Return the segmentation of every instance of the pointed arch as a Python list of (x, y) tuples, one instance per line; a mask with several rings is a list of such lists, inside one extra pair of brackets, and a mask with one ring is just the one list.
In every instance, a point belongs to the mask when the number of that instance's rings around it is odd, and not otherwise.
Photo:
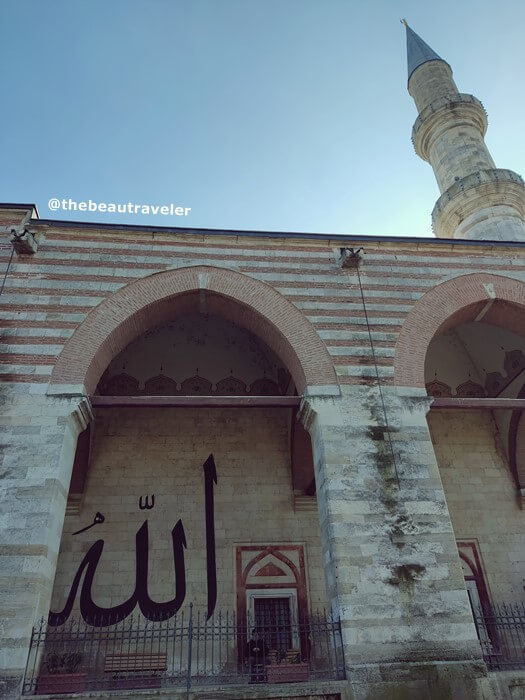
[(193, 266), (153, 274), (130, 283), (113, 294), (91, 311), (66, 343), (54, 366), (48, 391), (52, 393), (75, 391), (93, 394), (103, 372), (113, 358), (133, 340), (148, 330), (183, 313), (201, 312), (219, 315), (243, 327), (263, 339), (281, 359), (291, 374), (299, 393), (316, 393), (316, 389), (332, 395), (339, 394), (338, 382), (332, 360), (323, 342), (311, 324), (301, 311), (270, 285), (238, 272), (212, 266)]
[(474, 273), (459, 276), (444, 282), (425, 293), (416, 303), (406, 318), (396, 343), (394, 365), (394, 384), (398, 386), (425, 388), (425, 359), (430, 342), (434, 336), (456, 326), (476, 319), (506, 328), (519, 334), (523, 334), (525, 311), (525, 284), (518, 280), (498, 275), (483, 273)]
[(282, 562), (290, 571), (294, 578), (294, 584), (297, 585), (300, 583), (301, 577), (300, 573), (293, 561), (277, 548), (271, 546), (262, 550), (251, 559), (245, 567), (242, 573), (242, 585), (246, 585), (249, 577), (254, 567), (260, 562), (271, 556)]

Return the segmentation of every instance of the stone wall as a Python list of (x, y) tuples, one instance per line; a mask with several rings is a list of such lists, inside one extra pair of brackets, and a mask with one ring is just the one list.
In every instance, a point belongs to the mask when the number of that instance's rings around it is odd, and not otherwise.
[[(310, 604), (313, 608), (326, 606), (318, 517), (316, 512), (294, 512), (290, 470), (289, 413), (288, 409), (205, 409), (201, 408), (129, 409), (97, 409), (90, 469), (80, 515), (66, 516), (53, 597), (53, 610), (62, 609), (75, 573), (84, 554), (94, 541), (101, 538), (106, 542), (93, 585), (93, 600), (100, 606), (114, 606), (125, 601), (133, 591), (135, 584), (135, 534), (147, 517), (149, 532), (150, 595), (156, 602), (171, 599), (174, 594), (173, 553), (170, 533), (178, 519), (182, 519), (187, 541), (186, 560), (187, 604), (192, 601), (199, 606), (206, 606), (206, 555), (203, 464), (210, 453), (214, 455), (218, 478), (215, 488), (215, 515), (218, 591), (217, 608), (233, 610), (236, 606), (235, 545), (256, 543), (267, 544), (290, 543), (304, 545)], [(79, 535), (71, 534), (90, 523), (98, 510), (105, 516), (104, 522)], [(155, 507), (149, 510), (139, 510), (139, 497), (155, 494)]]
[(89, 417), (89, 408), (86, 402), (65, 398), (50, 398), (45, 395), (45, 385), (17, 383), (0, 385), (0, 429), (1, 433), (0, 500), (1, 504), (0, 521), (1, 534), (0, 551), (0, 635), (2, 642), (0, 653), (0, 697), (10, 697), (16, 690), (26, 664), (31, 628), (36, 619), (47, 614), (57, 559), (72, 462), (78, 433), (85, 428)]
[(490, 411), (431, 411), (428, 419), (437, 458), (456, 539), (477, 541), (482, 560), (486, 582), (493, 602), (520, 602), (523, 598), (525, 567), (525, 534), (523, 530), (523, 514), (516, 499), (516, 489), (502, 447), (499, 443), (496, 427)]

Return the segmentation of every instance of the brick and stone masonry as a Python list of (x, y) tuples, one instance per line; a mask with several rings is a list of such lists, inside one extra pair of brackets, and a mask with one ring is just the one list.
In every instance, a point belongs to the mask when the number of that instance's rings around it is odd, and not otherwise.
[[(302, 547), (307, 561), (306, 585), (310, 603), (325, 603), (341, 618), (347, 681), (345, 693), (356, 700), (388, 698), (515, 698), (522, 681), (486, 673), (455, 540), (476, 543), (490, 599), (510, 603), (522, 597), (524, 539), (522, 513), (525, 438), (518, 411), (508, 420), (489, 408), (464, 411), (436, 410), (425, 386), (440, 378), (429, 375), (428, 350), (434, 339), (475, 323), (504, 329), (515, 357), (522, 353), (525, 310), (525, 188), (519, 175), (496, 167), (483, 141), (487, 118), (477, 98), (458, 92), (449, 66), (407, 27), (410, 90), (419, 112), (412, 135), (417, 152), (432, 164), (442, 193), (432, 216), (437, 239), (420, 239), (178, 229), (40, 220), (33, 205), (0, 205), (0, 261), (5, 267), (5, 282), (0, 300), (0, 353), (2, 450), (0, 551), (1, 683), (5, 697), (18, 697), (33, 623), (64, 598), (68, 580), (89, 541), (67, 539), (88, 509), (105, 510), (108, 545), (115, 554), (98, 580), (100, 600), (117, 601), (125, 592), (124, 575), (129, 567), (134, 497), (154, 479), (161, 490), (183, 482), (194, 506), (172, 492), (163, 508), (181, 510), (192, 533), (191, 586), (197, 599), (201, 594), (202, 533), (197, 532), (198, 480), (189, 475), (206, 442), (225, 440), (216, 451), (225, 487), (217, 503), (221, 594), (226, 602), (236, 595), (234, 547), (249, 541), (259, 545), (290, 543)], [(219, 316), (260, 338), (285, 365), (302, 400), (298, 415), (312, 442), (318, 514), (295, 509), (286, 445), (289, 427), (281, 409), (93, 409), (90, 400), (106, 367), (137, 337), (182, 315), (202, 312)], [(89, 425), (93, 431), (93, 450), (81, 514), (65, 516), (77, 438)], [(481, 370), (507, 379), (506, 398), (523, 397), (519, 373), (511, 378), (496, 346)], [(254, 452), (268, 477), (252, 493), (248, 480), (261, 478), (249, 460)], [(343, 248), (362, 249), (358, 264), (341, 264)], [(243, 517), (232, 508), (233, 499), (244, 498)], [(166, 563), (162, 547), (152, 555), (160, 568)], [(170, 585), (162, 577), (154, 584), (159, 595)], [(161, 508), (154, 527), (164, 528)], [(170, 446), (188, 459), (173, 459)], [(111, 521), (121, 524), (109, 534)]]
[[(447, 448), (436, 418), (431, 420), (436, 452), (427, 427), (428, 399), (425, 392), (424, 357), (429, 341), (449, 318), (466, 319), (495, 296), (514, 310), (523, 308), (524, 250), (514, 244), (491, 246), (458, 242), (420, 241), (417, 246), (407, 241), (251, 236), (225, 232), (159, 231), (121, 227), (73, 226), (35, 220), (30, 224), (38, 242), (37, 254), (14, 256), (2, 297), (2, 349), (5, 513), (3, 586), (4, 662), (8, 678), (23, 670), (31, 624), (50, 606), (76, 436), (92, 418), (89, 403), (82, 395), (92, 393), (107, 363), (139, 333), (171, 316), (192, 311), (204, 295), (209, 310), (262, 335), (270, 347), (284, 359), (304, 400), (301, 416), (313, 440), (321, 541), (308, 555), (310, 595), (324, 597), (316, 570), (320, 545), (329, 604), (342, 615), (347, 671), (357, 698), (404, 683), (415, 692), (428, 682), (420, 678), (430, 662), (443, 681), (472, 698), (474, 679), (484, 674), (454, 538), (478, 537), (490, 587), (509, 595), (520, 588), (518, 570), (501, 571), (502, 556), (514, 561), (520, 545), (519, 512), (511, 477), (502, 465), (494, 475), (505, 514), (488, 513), (483, 532), (468, 527), (484, 491), (458, 504), (449, 480), (436, 463)], [(339, 266), (340, 247), (364, 246), (360, 273), (391, 437), (389, 442), (356, 271)], [(498, 525), (498, 557), (485, 537), (491, 519), (506, 518), (510, 527)], [(280, 519), (287, 540), (306, 541), (290, 524)], [(498, 455), (493, 433), (485, 428), (487, 454)], [(60, 568), (54, 595), (59, 597), (68, 576)], [(452, 668), (466, 681), (446, 680)], [(63, 558), (73, 568), (75, 559), (65, 548)]]

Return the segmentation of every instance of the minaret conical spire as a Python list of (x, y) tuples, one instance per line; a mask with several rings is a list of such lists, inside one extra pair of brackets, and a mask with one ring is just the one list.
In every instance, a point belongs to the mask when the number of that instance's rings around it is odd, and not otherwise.
[(404, 18), (401, 22), (405, 25), (406, 31), (408, 79), (409, 81), (411, 76), (418, 67), (427, 62), (436, 60), (446, 62), (425, 42), (421, 38), (417, 33), (413, 31)]
[(453, 79), (451, 66), (437, 55), (408, 25), (405, 20), (401, 20), (407, 31), (408, 88), (419, 112), (412, 131), (412, 140), (417, 154), (432, 165), (441, 193), (432, 213), (433, 230), (438, 237), (478, 240), (525, 241), (525, 184), (520, 176), (512, 171), (497, 168), (484, 141), (487, 124), (486, 113), (480, 101), (472, 95), (460, 93)]

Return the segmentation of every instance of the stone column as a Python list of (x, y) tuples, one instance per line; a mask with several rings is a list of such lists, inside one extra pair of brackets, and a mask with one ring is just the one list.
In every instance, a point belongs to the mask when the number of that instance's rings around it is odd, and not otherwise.
[(322, 541), (328, 590), (333, 610), (341, 616), (347, 677), (355, 698), (477, 698), (478, 681), (486, 674), (466, 592), (452, 526), (426, 420), (429, 400), (423, 390), (386, 387), (382, 390), (390, 428), (386, 427), (378, 387), (347, 387), (340, 398), (305, 398), (300, 415), (312, 438)]
[(45, 385), (17, 384), (3, 384), (1, 392), (0, 419), (2, 434), (2, 456), (0, 488), (1, 516), (0, 539), (1, 562), (0, 567), (0, 617), (2, 621), (0, 661), (0, 697), (18, 697), (28, 654), (31, 630), (34, 623), (49, 610), (69, 486), (78, 434), (86, 427), (91, 418), (90, 403), (83, 397), (52, 397), (44, 395)]

